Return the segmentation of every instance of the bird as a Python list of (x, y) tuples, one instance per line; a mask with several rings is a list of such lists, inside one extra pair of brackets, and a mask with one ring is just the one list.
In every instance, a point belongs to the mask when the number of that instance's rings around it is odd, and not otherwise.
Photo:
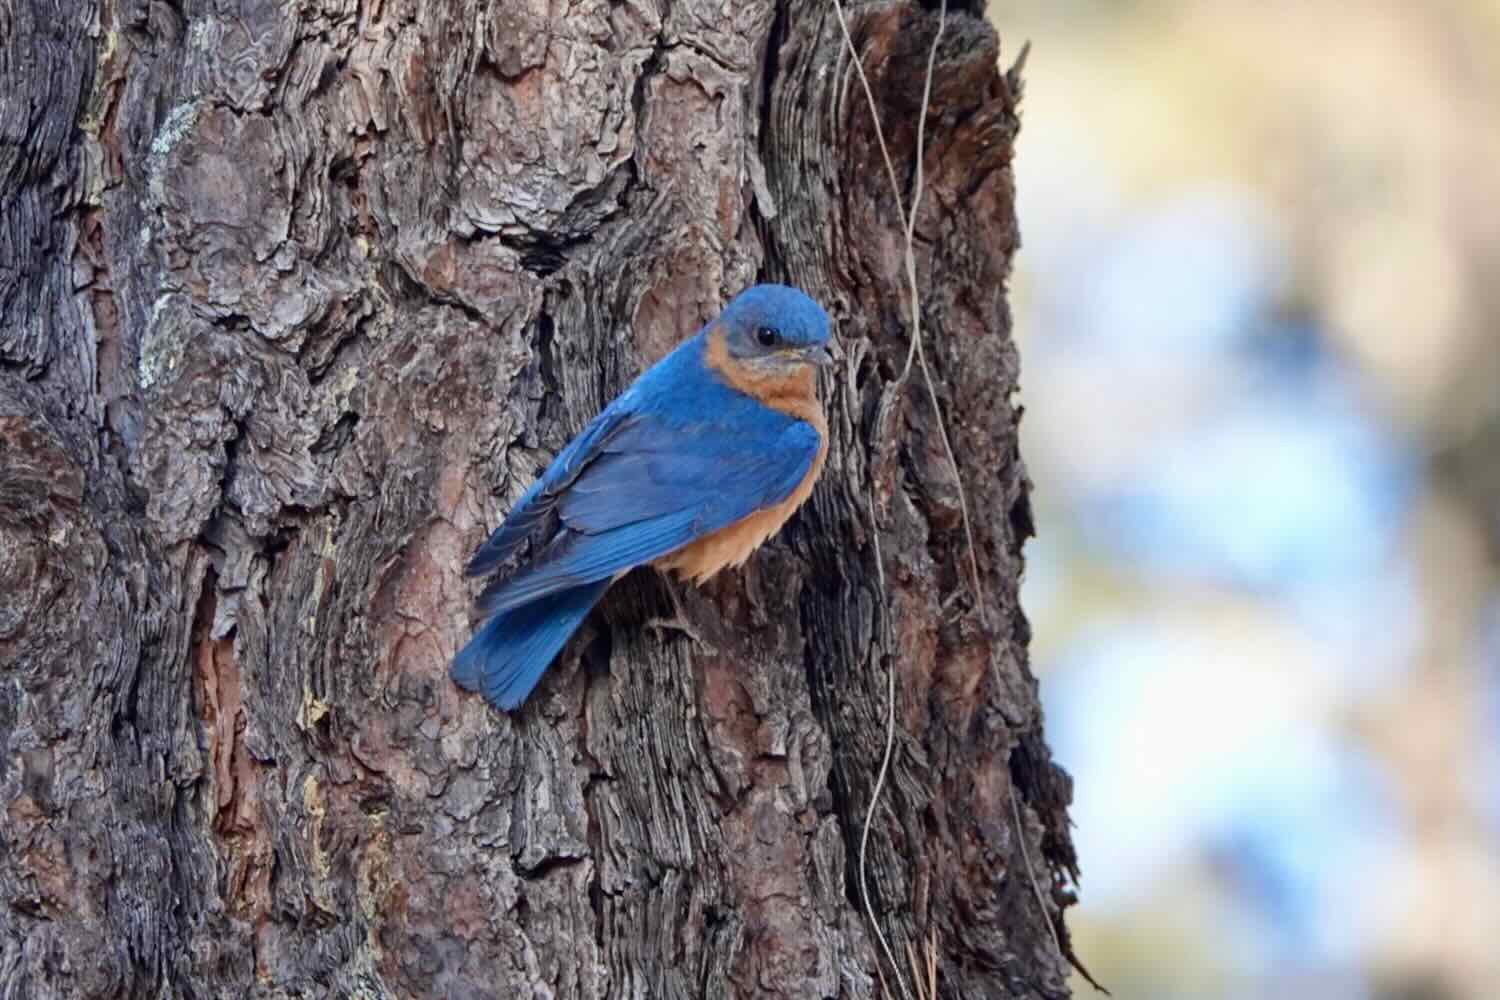
[(509, 713), (523, 705), (553, 660), (613, 582), (637, 566), (649, 564), (699, 584), (726, 568), (741, 565), (807, 501), (829, 451), (827, 422), (816, 394), (816, 370), (831, 363), (829, 315), (810, 295), (789, 285), (759, 284), (739, 292), (713, 319), (639, 376), (562, 449), (466, 564), (467, 577), (489, 577), (527, 551), (515, 569), (488, 582), (476, 600), (486, 619), (452, 661), (451, 676), (461, 689), (481, 693), (493, 707)]

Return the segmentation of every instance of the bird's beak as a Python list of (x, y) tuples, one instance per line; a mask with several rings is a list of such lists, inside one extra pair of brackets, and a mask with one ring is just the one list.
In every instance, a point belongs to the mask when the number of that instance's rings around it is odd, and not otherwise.
[(810, 363), (821, 366), (831, 365), (834, 357), (825, 345), (815, 345), (804, 349), (802, 353), (805, 360)]

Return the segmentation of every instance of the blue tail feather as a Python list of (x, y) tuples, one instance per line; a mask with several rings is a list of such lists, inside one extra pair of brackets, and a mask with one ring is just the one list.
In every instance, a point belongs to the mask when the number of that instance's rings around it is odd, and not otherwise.
[(557, 654), (613, 581), (608, 579), (553, 593), (525, 605), (507, 610), (491, 618), (455, 657), (450, 671), (455, 682), (466, 690), (482, 692), (487, 701), (505, 712), (515, 709), (525, 701)]

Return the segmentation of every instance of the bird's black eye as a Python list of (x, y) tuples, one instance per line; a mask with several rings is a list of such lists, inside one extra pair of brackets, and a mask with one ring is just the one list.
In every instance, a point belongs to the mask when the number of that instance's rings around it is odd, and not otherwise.
[(770, 347), (775, 345), (778, 341), (779, 337), (777, 333), (773, 328), (762, 326), (756, 330), (756, 338), (759, 344), (765, 347)]

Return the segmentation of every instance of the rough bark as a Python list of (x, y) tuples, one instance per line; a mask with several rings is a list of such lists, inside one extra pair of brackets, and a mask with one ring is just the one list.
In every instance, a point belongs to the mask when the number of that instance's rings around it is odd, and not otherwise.
[[(997, 70), (998, 39), (971, 4), (954, 4), (936, 67), (917, 240), (928, 350), (974, 519), (986, 605), (973, 603), (955, 481), (919, 379), (898, 385), (910, 334), (900, 282), (900, 221), (830, 5), (793, 2), (271, 0), (0, 0), (0, 997), (878, 996), (881, 965), (856, 879), (859, 834), (882, 751), (887, 671), (896, 671), (897, 751), (869, 844), (872, 904), (899, 955), (935, 940), (942, 996), (1063, 997), (1066, 969), (1052, 940), (1073, 871), (1065, 814), (1068, 785), (1044, 745), (1017, 588), (1029, 519), (1005, 283), (1017, 239), (1010, 165), (1019, 82)], [(446, 664), (473, 624), (462, 562), (551, 454), (635, 374), (757, 277), (802, 284), (835, 313), (843, 361), (824, 387), (834, 435), (828, 468), (807, 509), (747, 567), (698, 592), (641, 570), (614, 589), (522, 712), (503, 717), (447, 681)], [(911, 181), (921, 81), (936, 11), (879, 3), (850, 10), (904, 184)], [(1026, 849), (1045, 897), (1045, 918), (1025, 869)]]

